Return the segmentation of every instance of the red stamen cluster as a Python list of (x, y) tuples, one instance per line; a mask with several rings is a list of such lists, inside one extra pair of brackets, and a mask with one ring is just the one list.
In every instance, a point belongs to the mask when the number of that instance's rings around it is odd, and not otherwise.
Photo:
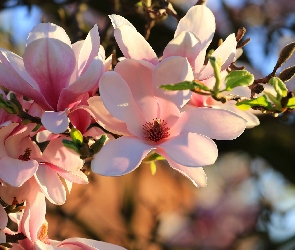
[(32, 150), (30, 148), (26, 148), (28, 149), (25, 149), (25, 153), (24, 154), (19, 156), (18, 159), (24, 161), (29, 161), (30, 159), (30, 155)]
[(169, 132), (170, 128), (167, 126), (167, 122), (163, 120), (159, 119), (153, 119), (153, 121), (151, 122), (146, 122), (143, 126), (143, 133), (146, 139), (152, 141), (157, 142), (163, 139), (168, 137), (170, 135)]

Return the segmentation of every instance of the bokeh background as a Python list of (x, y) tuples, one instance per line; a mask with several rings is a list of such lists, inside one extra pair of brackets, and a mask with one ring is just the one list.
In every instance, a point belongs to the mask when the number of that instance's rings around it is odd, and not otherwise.
[[(290, 112), (275, 118), (268, 115), (259, 115), (261, 126), (248, 130), (234, 141), (217, 141), (219, 157), (215, 165), (204, 167), (208, 178), (208, 187), (197, 189), (188, 180), (171, 169), (165, 161), (157, 162), (157, 174), (152, 175), (149, 164), (145, 164), (130, 174), (120, 177), (104, 177), (93, 174), (89, 175), (89, 185), (75, 185), (65, 204), (61, 206), (48, 205), (46, 217), (49, 223), (49, 238), (59, 240), (71, 237), (83, 237), (115, 243), (131, 250), (208, 250), (237, 249), (241, 250), (256, 249), (268, 249), (291, 250), (295, 248), (295, 116)], [(144, 35), (146, 35), (146, 24), (153, 22), (144, 8), (134, 0), (0, 0), (0, 47), (11, 50), (22, 56), (28, 32), (39, 22), (52, 22), (63, 27), (69, 35), (73, 43), (84, 38), (95, 23), (98, 25), (102, 43), (106, 50), (107, 56), (114, 52), (121, 56), (113, 37), (111, 24), (107, 15), (115, 13), (124, 16)], [(217, 30), (210, 48), (216, 48), (220, 38), (225, 38), (242, 26), (247, 28), (246, 38), (250, 37), (251, 41), (245, 48), (239, 62), (258, 77), (266, 75), (272, 71), (281, 48), (288, 43), (295, 40), (295, 1), (285, 0), (208, 0), (207, 5), (216, 15)], [(148, 37), (148, 41), (159, 56), (168, 42), (172, 39), (178, 21), (169, 14), (155, 21)], [(197, 0), (170, 0), (178, 17), (182, 17), (190, 6), (195, 4)], [(156, 10), (166, 9), (168, 1), (154, 0), (152, 3)], [(295, 55), (283, 67), (295, 65)], [(287, 83), (290, 90), (294, 88), (295, 80)]]

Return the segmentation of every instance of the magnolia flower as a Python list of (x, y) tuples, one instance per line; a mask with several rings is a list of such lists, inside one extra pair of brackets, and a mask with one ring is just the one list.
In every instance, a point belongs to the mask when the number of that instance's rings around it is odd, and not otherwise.
[[(194, 78), (211, 88), (214, 86), (215, 81), (213, 68), (210, 64), (204, 65), (206, 51), (212, 40), (216, 28), (214, 15), (209, 8), (204, 5), (198, 5), (190, 8), (184, 17), (180, 21), (175, 32), (174, 37), (167, 45), (163, 52), (162, 60), (174, 56), (186, 57), (194, 73)], [(121, 50), (126, 58), (133, 58), (139, 60), (145, 60), (155, 65), (159, 62), (158, 58), (153, 50), (146, 40), (136, 30), (133, 25), (124, 18), (118, 15), (110, 15), (114, 29), (114, 34), (117, 42)], [(212, 98), (205, 104), (202, 99), (206, 100), (209, 98), (205, 98), (193, 92), (190, 104), (201, 107), (205, 106), (229, 110), (239, 114), (247, 120), (247, 129), (259, 125), (259, 121), (256, 116), (249, 112), (242, 111), (236, 108), (234, 104), (230, 102), (225, 105), (215, 101), (213, 107), (207, 104), (211, 102)], [(234, 34), (230, 34), (226, 39), (211, 55), (215, 57), (220, 57), (222, 64), (222, 75), (224, 78), (227, 74), (226, 70), (235, 59), (237, 51), (236, 50), (237, 42)]]
[[(44, 126), (49, 130), (55, 133), (60, 133), (65, 131), (68, 126), (68, 120), (67, 116), (71, 109), (81, 101), (85, 93), (92, 92), (98, 87), (98, 80), (105, 69), (104, 62), (104, 50), (99, 46), (100, 40), (96, 25), (91, 30), (84, 41), (79, 41), (72, 45), (69, 38), (64, 30), (59, 26), (49, 23), (43, 23), (34, 27), (28, 37), (24, 54), (22, 58), (11, 52), (4, 49), (0, 49), (0, 71), (1, 85), (16, 93), (30, 98), (40, 105), (45, 111), (41, 118)], [(107, 61), (106, 66), (110, 64), (110, 60)]]
[[(180, 113), (179, 107), (186, 97), (181, 90), (177, 93), (163, 91), (157, 87), (163, 84), (174, 83), (190, 79), (194, 76), (186, 59), (181, 57), (171, 57), (164, 60), (156, 66), (131, 59), (126, 59), (118, 63), (114, 71), (104, 73), (100, 81), (100, 92), (102, 101), (106, 109), (102, 111), (100, 97), (93, 97), (89, 99), (89, 105), (97, 120), (105, 123), (106, 128), (124, 135), (116, 140), (109, 141), (94, 158), (92, 162), (92, 171), (102, 175), (115, 176), (127, 174), (137, 168), (145, 156), (152, 150), (166, 158), (170, 166), (187, 177), (197, 186), (204, 186), (206, 182), (206, 177), (202, 168), (197, 167), (213, 164), (217, 157), (217, 147), (211, 139), (234, 139), (242, 133), (245, 127), (245, 120), (235, 114), (228, 111), (204, 108), (200, 108)], [(115, 118), (110, 122), (102, 116), (108, 112)]]
[(66, 183), (73, 182), (84, 184), (88, 183), (87, 178), (80, 170), (83, 165), (83, 161), (80, 159), (79, 155), (64, 147), (62, 143), (62, 138), (58, 138), (50, 141), (50, 142), (42, 154), (40, 148), (30, 139), (30, 134), (35, 125), (36, 124), (30, 124), (26, 126), (21, 126), (16, 123), (12, 123), (0, 129), (0, 178), (3, 182), (15, 187), (20, 187), (33, 176), (36, 180), (36, 181), (45, 195), (52, 203), (59, 204), (64, 204), (66, 197), (66, 190), (59, 177), (60, 176), (66, 179)]

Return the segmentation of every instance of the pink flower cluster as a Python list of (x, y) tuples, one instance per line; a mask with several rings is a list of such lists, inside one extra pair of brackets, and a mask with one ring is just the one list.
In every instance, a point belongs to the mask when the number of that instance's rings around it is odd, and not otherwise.
[[(147, 155), (154, 153), (161, 155), (169, 162), (170, 166), (188, 178), (198, 187), (206, 186), (206, 175), (201, 167), (212, 164), (216, 161), (218, 153), (213, 139), (222, 140), (233, 140), (244, 131), (247, 121), (235, 113), (225, 109), (204, 107), (186, 107), (193, 94), (188, 90), (171, 92), (160, 89), (161, 85), (197, 80), (210, 85), (214, 79), (213, 70), (209, 64), (204, 65), (205, 54), (215, 32), (215, 21), (212, 13), (206, 6), (196, 6), (191, 8), (180, 21), (176, 30), (174, 38), (166, 47), (160, 60), (148, 43), (136, 30), (133, 25), (121, 16), (111, 15), (116, 41), (125, 58), (111, 70), (111, 57), (105, 58), (96, 24), (90, 31), (86, 39), (72, 44), (64, 30), (59, 26), (49, 23), (38, 24), (29, 34), (23, 58), (5, 49), (0, 49), (0, 85), (14, 93), (22, 107), (22, 111), (32, 116), (40, 118), (41, 123), (25, 123), (14, 114), (7, 114), (4, 110), (0, 110), (0, 182), (0, 196), (7, 207), (21, 206), (14, 220), (18, 225), (18, 233), (22, 233), (26, 239), (12, 244), (14, 249), (123, 249), (106, 243), (83, 239), (73, 238), (56, 244), (49, 240), (47, 235), (39, 236), (44, 226), (46, 209), (45, 198), (54, 204), (63, 204), (66, 199), (66, 189), (71, 190), (72, 183), (87, 184), (87, 176), (82, 172), (83, 162), (78, 153), (64, 146), (62, 141), (69, 138), (69, 128), (77, 128), (83, 135), (97, 140), (104, 132), (96, 127), (88, 128), (94, 121), (105, 130), (118, 135), (117, 139), (111, 138), (93, 158), (91, 165), (94, 173), (110, 176), (118, 176), (126, 174), (136, 169)], [(236, 47), (235, 37), (232, 33), (212, 55), (222, 58), (222, 71), (226, 70), (235, 57)], [(6, 242), (6, 234), (17, 234), (7, 229), (7, 213), (0, 205), (0, 215), (1, 243)], [(38, 143), (46, 141), (48, 146), (41, 150)], [(9, 101), (10, 96), (2, 92), (2, 98)], [(98, 89), (101, 96), (96, 95)]]

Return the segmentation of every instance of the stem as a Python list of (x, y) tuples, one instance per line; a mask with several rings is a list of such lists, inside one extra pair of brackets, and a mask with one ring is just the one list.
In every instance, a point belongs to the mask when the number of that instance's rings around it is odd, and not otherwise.
[(216, 80), (215, 84), (213, 88), (213, 94), (217, 96), (219, 92), (219, 90), (221, 83), (221, 78), (220, 74), (221, 68), (221, 60), (220, 58), (210, 57), (209, 60), (213, 68), (214, 72), (214, 76)]

